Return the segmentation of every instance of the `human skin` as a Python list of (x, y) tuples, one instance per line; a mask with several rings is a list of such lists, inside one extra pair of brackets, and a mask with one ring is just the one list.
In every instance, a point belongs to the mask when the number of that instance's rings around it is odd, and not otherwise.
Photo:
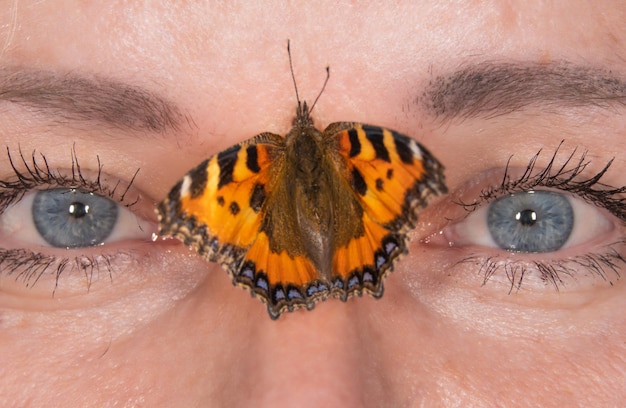
[[(72, 175), (72, 151), (80, 163), (81, 171), (89, 181), (96, 179), (99, 158), (104, 186), (111, 191), (118, 179), (123, 187), (140, 170), (122, 203), (139, 218), (130, 235), (89, 249), (46, 249), (33, 242), (36, 231), (9, 233), (6, 220), (0, 229), (0, 247), (27, 248), (72, 261), (83, 255), (102, 261), (94, 269), (72, 267), (58, 277), (51, 271), (34, 280), (8, 274), (5, 266), (0, 274), (0, 406), (618, 406), (626, 398), (625, 287), (619, 276), (626, 266), (615, 258), (615, 270), (605, 267), (606, 280), (579, 263), (568, 262), (570, 275), (557, 287), (544, 281), (535, 264), (562, 263), (577, 256), (606, 254), (608, 244), (622, 241), (625, 223), (600, 204), (576, 198), (589, 225), (581, 229), (575, 244), (551, 253), (518, 254), (476, 243), (480, 229), (458, 227), (471, 220), (480, 225), (479, 211), (467, 217), (460, 203), (478, 201), (481, 190), (500, 185), (508, 162), (513, 173), (522, 171), (542, 148), (534, 171), (545, 168), (563, 140), (555, 159), (555, 169), (575, 150), (574, 161), (586, 150), (590, 163), (578, 178), (592, 178), (609, 160), (616, 158), (602, 181), (616, 188), (626, 184), (625, 119), (619, 104), (542, 104), (541, 100), (494, 115), (444, 117), (428, 106), (433, 79), (448, 78), (463, 67), (492, 62), (547, 66), (579, 66), (624, 77), (626, 6), (620, 2), (407, 2), (384, 6), (343, 3), (285, 5), (279, 2), (255, 4), (4, 1), (0, 9), (2, 68), (109, 79), (142, 88), (168, 101), (182, 115), (178, 125), (154, 132), (1, 98), (0, 145), (9, 147), (14, 160), (20, 148), (28, 162), (32, 152), (42, 153), (51, 169)], [(412, 234), (408, 251), (385, 280), (385, 295), (319, 303), (312, 312), (304, 309), (270, 320), (264, 305), (234, 285), (219, 265), (207, 262), (175, 240), (150, 240), (156, 228), (155, 205), (187, 171), (207, 157), (266, 130), (286, 134), (297, 105), (286, 52), (288, 38), (300, 98), (312, 102), (324, 83), (326, 66), (330, 66), (330, 80), (311, 115), (320, 130), (335, 121), (363, 122), (393, 128), (422, 142), (444, 165), (449, 194), (432, 200)], [(503, 264), (515, 261), (527, 272), (519, 288), (513, 287), (502, 266), (486, 281), (485, 263), (494, 258)], [(0, 159), (0, 180), (16, 179), (7, 158)], [(618, 254), (626, 252), (622, 243), (609, 247)], [(110, 195), (121, 200), (120, 189)]]

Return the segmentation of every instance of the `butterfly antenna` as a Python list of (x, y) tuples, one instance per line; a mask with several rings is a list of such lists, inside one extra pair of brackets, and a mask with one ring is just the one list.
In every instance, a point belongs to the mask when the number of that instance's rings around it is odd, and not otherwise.
[(290, 70), (293, 82), (297, 100), (299, 106), (301, 105), (300, 98), (299, 100), (299, 95), (297, 85), (293, 68), (291, 52), (290, 51), (290, 40), (288, 39), (287, 45), (287, 49), (289, 61)]
[(314, 101), (309, 111), (309, 113), (312, 112), (318, 101), (324, 91), (327, 84), (328, 83), (330, 74), (330, 69), (328, 65), (326, 68), (326, 78), (322, 87), (318, 95)]

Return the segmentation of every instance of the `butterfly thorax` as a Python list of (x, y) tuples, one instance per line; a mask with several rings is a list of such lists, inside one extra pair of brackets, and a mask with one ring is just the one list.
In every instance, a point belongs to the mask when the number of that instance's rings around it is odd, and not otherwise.
[(324, 229), (327, 224), (326, 220), (330, 214), (328, 191), (332, 181), (331, 168), (328, 164), (329, 156), (323, 138), (323, 134), (314, 127), (306, 102), (298, 105), (297, 113), (294, 119), (292, 129), (285, 138), (285, 156), (287, 183), (292, 186), (293, 198), (298, 206), (305, 212), (305, 216), (320, 224), (319, 228)]
[(331, 181), (328, 167), (324, 165), (328, 158), (321, 143), (321, 133), (313, 127), (293, 128), (294, 135), (287, 141), (286, 162), (288, 167), (286, 174), (290, 176), (286, 181), (292, 188), (293, 198), (301, 209), (315, 220), (322, 223), (322, 219), (328, 217), (329, 213), (328, 202), (330, 197), (326, 197)]
[[(272, 235), (277, 253), (285, 249), (290, 256), (307, 255), (322, 273), (330, 273), (330, 263), (332, 250), (334, 213), (333, 203), (336, 199), (335, 195), (337, 175), (333, 173), (328, 148), (325, 144), (323, 134), (313, 126), (306, 103), (298, 107), (297, 115), (293, 122), (293, 127), (285, 138), (283, 168), (280, 186), (275, 189), (285, 194), (285, 201), (274, 208), (282, 214), (284, 225), (279, 228), (273, 228), (268, 232)], [(269, 215), (274, 222), (278, 213)]]

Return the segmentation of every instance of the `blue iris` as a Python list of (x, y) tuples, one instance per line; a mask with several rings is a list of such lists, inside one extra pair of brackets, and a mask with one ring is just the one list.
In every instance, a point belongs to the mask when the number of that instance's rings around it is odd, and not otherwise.
[(57, 188), (37, 192), (34, 198), (32, 206), (32, 214), (35, 226), (42, 237), (51, 245), (55, 247), (72, 248), (94, 246), (102, 243), (111, 233), (118, 219), (118, 207), (116, 203), (104, 197), (91, 193), (75, 189)]
[(573, 209), (567, 198), (560, 194), (547, 191), (531, 191), (504, 196), (493, 202), (488, 206), (487, 225), (490, 233), (496, 244), (503, 249), (524, 252), (550, 252), (560, 249), (568, 239), (572, 231), (574, 219)]

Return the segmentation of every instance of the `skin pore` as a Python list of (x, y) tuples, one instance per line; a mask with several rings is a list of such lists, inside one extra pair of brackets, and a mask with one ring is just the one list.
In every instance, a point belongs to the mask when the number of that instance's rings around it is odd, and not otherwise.
[[(317, 406), (617, 406), (626, 396), (625, 287), (623, 192), (597, 193), (626, 186), (624, 96), (625, 6), (618, 2), (397, 2), (392, 5), (331, 4), (233, 3), (4, 1), (0, 10), (0, 153), (0, 224), (0, 406)], [(389, 127), (417, 139), (445, 165), (449, 194), (431, 202), (411, 236), (409, 251), (389, 274), (382, 299), (326, 300), (310, 312), (301, 310), (271, 321), (263, 304), (232, 284), (220, 266), (208, 263), (174, 240), (151, 240), (156, 228), (155, 205), (188, 170), (213, 154), (264, 131), (287, 134), (297, 106), (285, 47), (289, 38), (300, 98), (313, 101), (330, 65), (330, 80), (312, 115), (319, 130), (336, 121), (354, 121)], [(15, 190), (16, 173), (31, 177), (32, 189), (77, 185), (116, 201), (132, 220), (101, 246), (75, 249), (45, 248), (32, 225), (9, 220), (29, 220), (28, 192)], [(551, 253), (509, 253), (488, 244), (480, 211), (498, 197), (526, 189), (554, 190), (572, 198), (577, 213), (571, 244)], [(574, 183), (592, 179), (613, 159), (601, 182), (578, 189)]]

